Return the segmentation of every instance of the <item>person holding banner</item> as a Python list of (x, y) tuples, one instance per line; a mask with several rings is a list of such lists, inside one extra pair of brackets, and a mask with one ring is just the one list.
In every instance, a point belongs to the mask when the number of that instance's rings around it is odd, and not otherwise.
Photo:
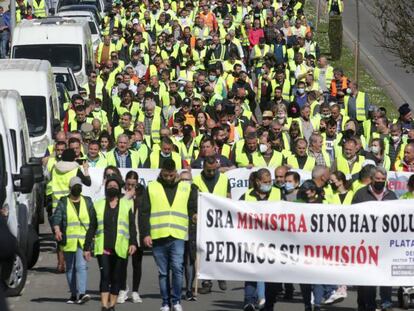
[[(194, 178), (193, 182), (197, 187), (200, 192), (211, 193), (221, 197), (231, 198), (231, 189), (229, 181), (227, 176), (223, 173), (219, 173), (219, 164), (214, 156), (205, 157), (203, 164), (203, 171), (199, 175)], [(211, 292), (212, 284), (211, 280), (204, 280), (202, 283), (202, 288), (198, 291), (202, 294), (206, 294)], [(227, 286), (226, 281), (221, 280), (218, 281), (220, 290), (226, 290)]]
[[(277, 294), (281, 291), (281, 283), (271, 283), (269, 282), (265, 283), (264, 298), (263, 295), (263, 283), (257, 282), (246, 281), (245, 285), (244, 311), (255, 311), (256, 309), (255, 305), (257, 301), (258, 309), (264, 309), (266, 311), (273, 311), (274, 306)], [(247, 192), (240, 197), (240, 200), (251, 201), (280, 201), (282, 198), (281, 190), (272, 185), (272, 180), (270, 170), (263, 168), (257, 171), (252, 173), (253, 188), (247, 190)]]
[[(166, 158), (162, 163), (160, 174), (157, 180), (150, 182), (144, 195), (142, 208), (139, 215), (140, 223), (140, 235), (144, 237), (143, 241), (146, 247), (152, 247), (155, 261), (158, 267), (160, 292), (162, 299), (161, 311), (169, 311), (171, 303), (174, 311), (182, 311), (181, 300), (181, 295), (183, 280), (184, 252), (185, 242), (188, 238), (188, 228), (189, 218), (195, 221), (197, 206), (197, 189), (185, 182), (179, 181), (175, 162), (170, 158)], [(169, 280), (170, 271), (172, 275), (172, 281)], [(170, 294), (170, 283), (173, 291)]]
[[(397, 195), (386, 187), (387, 175), (387, 171), (382, 167), (378, 166), (373, 170), (371, 178), (371, 184), (360, 189), (356, 192), (351, 203), (353, 204), (371, 201), (380, 201), (397, 200)], [(358, 310), (365, 311), (376, 311), (376, 286), (358, 286), (358, 297), (357, 295)], [(392, 307), (392, 303), (391, 299), (392, 295), (392, 287), (387, 287), (384, 286), (380, 287), (381, 305), (382, 310), (390, 310)]]
[(331, 174), (330, 179), (330, 185), (333, 191), (333, 192), (325, 197), (324, 203), (331, 204), (337, 204), (350, 205), (352, 201), (354, 194), (350, 186), (350, 182), (347, 181), (345, 174), (339, 171), (336, 171)]

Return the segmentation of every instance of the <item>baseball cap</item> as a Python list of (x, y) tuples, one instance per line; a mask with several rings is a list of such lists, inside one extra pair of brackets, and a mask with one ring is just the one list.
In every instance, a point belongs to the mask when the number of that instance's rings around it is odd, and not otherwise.
[(136, 18), (134, 18), (132, 22), (134, 24), (132, 25), (139, 24), (139, 20)]
[(272, 111), (266, 110), (268, 111), (264, 111), (262, 117), (264, 118), (269, 117), (267, 118), (272, 118), (274, 117)]
[(75, 176), (76, 177), (72, 177), (70, 180), (70, 182), (69, 187), (71, 188), (76, 185), (82, 185), (81, 179), (79, 177)]

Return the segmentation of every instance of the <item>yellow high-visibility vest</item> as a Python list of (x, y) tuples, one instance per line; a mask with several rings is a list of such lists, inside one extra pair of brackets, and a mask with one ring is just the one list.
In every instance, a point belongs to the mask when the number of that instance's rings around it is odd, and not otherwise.
[(148, 190), (151, 209), (150, 220), (150, 237), (154, 240), (171, 236), (171, 237), (182, 240), (188, 240), (188, 225), (189, 221), (187, 205), (191, 192), (191, 185), (184, 182), (179, 182), (177, 188), (176, 194), (172, 204), (170, 204), (162, 184), (157, 181), (151, 181), (148, 186)]

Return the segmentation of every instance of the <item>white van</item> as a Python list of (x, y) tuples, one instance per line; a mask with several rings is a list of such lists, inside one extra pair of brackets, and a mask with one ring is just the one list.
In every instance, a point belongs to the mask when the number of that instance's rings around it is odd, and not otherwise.
[(13, 58), (42, 59), (48, 60), (53, 67), (70, 67), (74, 73), (79, 85), (82, 85), (87, 82), (88, 73), (94, 70), (94, 54), (91, 33), (87, 22), (78, 22), (74, 20), (60, 17), (49, 17), (44, 19), (24, 20), (17, 25), (13, 33), (11, 54)]
[(13, 59), (0, 60), (0, 87), (3, 89), (9, 89), (18, 91), (23, 101), (30, 138), (31, 143), (34, 156), (39, 158), (43, 157), (48, 145), (52, 143), (53, 139), (53, 135), (57, 127), (60, 126), (59, 118), (60, 114), (57, 93), (51, 66), (49, 62), (45, 60)]
[(86, 21), (87, 22), (90, 29), (92, 38), (93, 46), (93, 47), (94, 52), (101, 42), (102, 41), (101, 36), (99, 25), (95, 18), (94, 17), (93, 13), (86, 11), (61, 11), (63, 12), (58, 12), (57, 15), (58, 16), (69, 18), (74, 20), (80, 22)]
[(27, 225), (22, 225), (27, 223), (27, 208), (17, 200), (18, 193), (28, 194), (32, 192), (34, 181), (33, 167), (27, 164), (19, 167), (19, 174), (13, 174), (14, 168), (14, 160), (16, 156), (12, 147), (13, 142), (9, 134), (5, 120), (10, 117), (0, 113), (0, 207), (1, 217), (6, 217), (8, 226), (11, 232), (18, 239), (18, 250), (14, 262), (12, 262), (9, 269), (2, 265), (2, 276), (7, 286), (7, 294), (11, 296), (19, 295), (24, 287), (27, 275), (27, 261), (26, 254), (28, 234), (27, 231)]
[(64, 83), (69, 93), (70, 97), (74, 95), (75, 94), (79, 94), (79, 87), (75, 77), (71, 68), (67, 67), (52, 67), (52, 70), (55, 77), (55, 82), (58, 83)]
[(13, 144), (8, 147), (13, 149), (14, 158), (12, 158), (11, 169), (13, 174), (19, 174), (19, 168), (25, 165), (32, 165), (34, 168), (34, 177), (35, 185), (31, 193), (26, 194), (18, 192), (16, 196), (18, 203), (27, 208), (25, 215), (25, 223), (19, 224), (21, 226), (26, 226), (26, 237), (27, 244), (25, 248), (28, 268), (33, 267), (37, 261), (39, 254), (39, 244), (37, 232), (39, 224), (43, 222), (43, 204), (44, 192), (43, 173), (40, 158), (38, 161), (34, 156), (31, 147), (25, 112), (21, 98), (17, 91), (13, 90), (0, 90), (0, 115), (5, 116), (4, 120), (8, 136)]

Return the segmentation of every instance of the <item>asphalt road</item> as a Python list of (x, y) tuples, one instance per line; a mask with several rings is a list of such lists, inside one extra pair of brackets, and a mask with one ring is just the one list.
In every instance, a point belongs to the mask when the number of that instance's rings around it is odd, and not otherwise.
[[(37, 264), (29, 273), (26, 286), (21, 296), (8, 299), (11, 311), (53, 311), (100, 310), (99, 295), (99, 275), (97, 262), (93, 259), (89, 264), (88, 281), (88, 288), (93, 300), (82, 306), (65, 304), (69, 294), (65, 274), (55, 274), (56, 256), (53, 251), (53, 243), (50, 235), (46, 233), (48, 229), (43, 224), (42, 228), (41, 255)], [(239, 282), (229, 282), (227, 291), (223, 292), (219, 290), (216, 282), (214, 282), (213, 293), (205, 295), (199, 295), (197, 302), (183, 302), (183, 310), (213, 311), (242, 310), (243, 304), (243, 284)], [(116, 309), (121, 311), (132, 310), (159, 310), (161, 300), (159, 294), (157, 272), (152, 256), (149, 252), (144, 258), (143, 267), (143, 278), (141, 284), (140, 293), (143, 300), (143, 304), (134, 304), (130, 302), (120, 305)], [(275, 309), (279, 311), (300, 311), (304, 309), (300, 293), (296, 288), (294, 299), (290, 302), (278, 302)], [(327, 309), (337, 311), (347, 311), (356, 310), (356, 292), (351, 288), (348, 292), (348, 298), (336, 305), (327, 307)]]
[[(414, 108), (414, 73), (407, 72), (404, 68), (400, 67), (400, 62), (397, 58), (393, 56), (387, 51), (380, 47), (376, 40), (376, 36), (379, 35), (380, 23), (372, 14), (374, 4), (374, 0), (360, 0), (360, 31), (361, 59), (378, 82), (387, 92), (391, 96), (397, 107), (404, 102), (408, 102), (413, 110)], [(345, 9), (343, 15), (343, 22), (345, 34), (351, 41), (355, 41), (357, 34), (356, 0), (347, 0), (345, 3)]]

